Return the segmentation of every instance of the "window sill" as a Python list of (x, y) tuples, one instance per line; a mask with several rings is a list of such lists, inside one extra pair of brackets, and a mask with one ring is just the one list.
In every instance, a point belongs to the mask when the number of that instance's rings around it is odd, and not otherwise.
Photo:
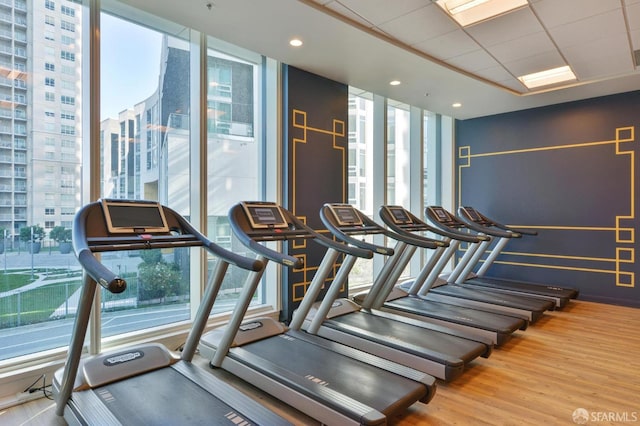
[[(54, 373), (65, 365), (67, 351), (65, 347), (11, 359), (0, 365), (0, 410), (29, 401), (22, 394), (31, 387), (42, 387), (42, 379), (44, 375), (46, 385), (50, 385)], [(145, 330), (103, 339), (103, 350), (108, 351), (141, 343), (152, 342), (161, 343), (171, 350), (176, 351), (183, 345), (189, 330), (191, 323), (185, 322), (150, 330)], [(246, 316), (247, 319), (267, 316), (278, 320), (279, 312), (269, 305), (253, 306)], [(224, 325), (229, 321), (230, 312), (222, 315), (212, 316), (208, 322), (205, 332)], [(42, 396), (39, 392), (33, 394)]]

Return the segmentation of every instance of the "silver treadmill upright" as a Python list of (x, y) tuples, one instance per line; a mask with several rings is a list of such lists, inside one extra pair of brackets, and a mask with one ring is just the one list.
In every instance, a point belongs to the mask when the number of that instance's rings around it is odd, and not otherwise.
[[(229, 264), (253, 271), (261, 271), (265, 265), (258, 260), (249, 259), (227, 251), (216, 245), (195, 229), (179, 214), (167, 207), (151, 201), (109, 200), (104, 199), (84, 206), (74, 218), (73, 233), (74, 251), (84, 270), (83, 284), (67, 360), (65, 367), (54, 374), (53, 391), (56, 402), (56, 413), (72, 425), (198, 425), (209, 424), (232, 425), (245, 424), (284, 425), (289, 423), (230, 385), (194, 366), (191, 362), (199, 339)], [(93, 254), (107, 251), (187, 248), (200, 246), (218, 258), (217, 262), (184, 349), (179, 358), (161, 344), (146, 344), (99, 354), (82, 359), (82, 351), (97, 284), (114, 293), (120, 293), (126, 289), (126, 281), (107, 268)]]
[[(491, 342), (466, 339), (459, 336), (452, 329), (418, 320), (408, 321), (406, 316), (399, 315), (372, 309), (363, 309), (351, 300), (337, 298), (339, 288), (345, 284), (345, 280), (355, 261), (355, 255), (347, 255), (323, 300), (317, 303), (315, 310), (310, 310), (305, 319), (305, 329), (310, 333), (319, 335), (346, 344), (351, 344), (359, 348), (429, 374), (446, 381), (454, 380), (461, 375), (468, 364), (480, 356), (487, 357), (491, 352), (492, 346)], [(394, 250), (388, 247), (370, 244), (348, 235), (352, 231), (359, 235), (385, 233), (392, 238), (408, 241), (422, 247), (436, 247), (435, 243), (416, 239), (410, 236), (395, 235), (371, 221), (351, 205), (330, 203), (324, 205), (320, 211), (321, 220), (330, 232), (339, 240), (350, 245), (367, 249), (379, 254), (392, 255)]]
[[(480, 245), (476, 256), (471, 258), (455, 282), (469, 284), (511, 294), (519, 294), (553, 301), (557, 308), (562, 308), (572, 299), (577, 298), (579, 293), (576, 289), (562, 286), (484, 276), (506, 245), (511, 239), (537, 235), (537, 232), (525, 229), (519, 229), (502, 224), (486, 216), (471, 206), (461, 206), (458, 210), (460, 219), (475, 232), (485, 234), (491, 239)], [(489, 250), (488, 256), (475, 274), (471, 271), (479, 264), (481, 256)], [(494, 247), (489, 251), (492, 240), (496, 241)]]
[(470, 258), (477, 254), (478, 247), (489, 239), (486, 235), (476, 234), (484, 240), (480, 243), (470, 244), (464, 256), (448, 276), (440, 276), (445, 264), (454, 257), (463, 237), (468, 235), (465, 231), (471, 230), (467, 225), (441, 206), (430, 206), (425, 209), (425, 216), (437, 227), (453, 234), (458, 234), (462, 237), (454, 239), (445, 253), (440, 260), (439, 264), (421, 284), (418, 294), (432, 300), (489, 311), (521, 318), (533, 323), (543, 316), (544, 312), (554, 308), (555, 304), (550, 301), (531, 298), (526, 296), (509, 294), (492, 291), (488, 288), (479, 288), (456, 283), (457, 278)]
[[(212, 367), (226, 370), (323, 423), (328, 425), (359, 424), (386, 424), (387, 419), (400, 413), (417, 401), (429, 402), (435, 389), (433, 378), (425, 382), (413, 380), (316, 344), (303, 331), (293, 330), (270, 318), (243, 319), (263, 274), (259, 271), (249, 275), (228, 325), (203, 335), (199, 345), (200, 353), (211, 361)], [(302, 260), (266, 246), (265, 242), (304, 240), (316, 242), (326, 247), (328, 242), (335, 243), (316, 232), (296, 218), (292, 213), (272, 202), (242, 202), (232, 207), (229, 213), (229, 221), (234, 234), (247, 247), (258, 254), (258, 258), (266, 264), (269, 260), (290, 268), (302, 267)]]
[[(460, 336), (468, 338), (487, 337), (494, 345), (499, 346), (508, 341), (516, 330), (525, 329), (527, 322), (521, 319), (480, 310), (427, 300), (417, 295), (418, 285), (412, 285), (407, 289), (396, 285), (402, 273), (417, 248), (398, 241), (393, 258), (386, 262), (384, 267), (376, 279), (370, 291), (364, 295), (359, 295), (362, 299), (361, 305), (366, 308), (371, 308), (394, 312), (400, 312), (410, 317), (447, 325), (456, 329)], [(424, 234), (429, 231), (443, 238), (442, 242), (447, 244), (436, 248), (428, 261), (414, 280), (414, 284), (418, 283), (431, 273), (452, 239), (463, 237), (430, 226), (401, 206), (384, 205), (380, 208), (379, 215), (383, 222), (396, 234), (406, 233), (416, 238), (423, 238), (430, 240)], [(477, 237), (469, 235), (469, 242), (478, 242)]]

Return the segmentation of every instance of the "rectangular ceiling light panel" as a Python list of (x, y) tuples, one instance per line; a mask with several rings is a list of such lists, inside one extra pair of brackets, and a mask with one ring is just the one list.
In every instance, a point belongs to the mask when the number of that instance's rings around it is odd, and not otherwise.
[(577, 79), (575, 75), (569, 66), (563, 66), (561, 67), (555, 68), (522, 76), (517, 78), (528, 88), (531, 89), (543, 86), (547, 86)]
[(527, 0), (436, 0), (436, 3), (448, 14), (462, 26), (466, 26), (498, 16), (524, 6), (528, 4)]

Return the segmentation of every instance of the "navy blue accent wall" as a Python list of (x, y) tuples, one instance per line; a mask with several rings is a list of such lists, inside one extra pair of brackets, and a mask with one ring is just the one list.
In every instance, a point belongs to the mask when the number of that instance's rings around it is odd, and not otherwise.
[[(284, 122), (285, 188), (285, 199), (284, 206), (313, 229), (324, 230), (319, 214), (322, 204), (329, 202), (345, 202), (347, 187), (347, 166), (348, 144), (347, 124), (348, 116), (348, 86), (287, 65), (283, 67), (284, 104), (283, 113)], [(311, 241), (298, 241), (288, 244), (288, 254), (303, 257), (305, 264), (300, 270), (290, 271), (284, 277), (282, 290), (283, 300), (282, 321), (288, 321), (304, 295), (325, 252), (324, 248)]]
[(456, 122), (457, 174), (457, 200), (459, 205), (470, 205), (499, 222), (536, 230), (540, 235), (511, 241), (487, 275), (570, 286), (580, 289), (582, 299), (640, 307), (640, 270), (636, 263), (639, 217), (638, 200), (638, 143), (640, 124), (640, 91), (629, 93)]

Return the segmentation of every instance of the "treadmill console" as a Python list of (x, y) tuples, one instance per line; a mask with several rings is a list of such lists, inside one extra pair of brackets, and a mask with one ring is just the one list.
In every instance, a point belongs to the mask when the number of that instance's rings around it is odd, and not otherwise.
[(288, 228), (288, 224), (279, 206), (275, 203), (263, 202), (243, 202), (241, 204), (250, 223), (253, 229), (277, 229)]
[(112, 199), (102, 199), (101, 203), (107, 227), (109, 233), (114, 234), (132, 234), (155, 233), (168, 233), (169, 230), (162, 206), (158, 202), (152, 201), (136, 201)]
[(363, 222), (361, 218), (353, 206), (346, 204), (329, 204), (328, 206), (337, 221), (338, 225), (343, 226), (362, 226)]
[(478, 223), (484, 223), (485, 221), (481, 216), (474, 208), (470, 207), (462, 207), (461, 209), (465, 212), (466, 216), (472, 221)]
[(407, 213), (407, 212), (403, 207), (399, 206), (382, 206), (390, 215), (395, 225), (406, 225), (413, 224), (413, 221)]
[(441, 207), (429, 207), (429, 210), (431, 210), (436, 218), (437, 218), (439, 222), (443, 223), (445, 222), (449, 222), (451, 219), (447, 211), (445, 210)]

